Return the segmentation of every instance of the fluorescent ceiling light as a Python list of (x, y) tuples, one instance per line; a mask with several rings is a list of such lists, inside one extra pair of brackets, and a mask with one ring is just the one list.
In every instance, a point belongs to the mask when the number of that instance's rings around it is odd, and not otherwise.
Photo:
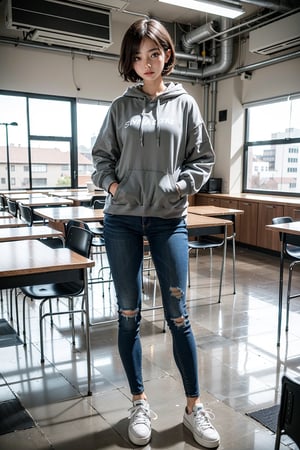
[(221, 16), (231, 18), (235, 18), (243, 14), (245, 12), (242, 8), (223, 5), (203, 0), (158, 0), (161, 2), (198, 11), (201, 11)]

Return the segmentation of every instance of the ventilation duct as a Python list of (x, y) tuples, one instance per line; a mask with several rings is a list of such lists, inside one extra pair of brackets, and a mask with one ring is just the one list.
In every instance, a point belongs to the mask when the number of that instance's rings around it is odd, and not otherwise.
[(295, 14), (294, 14), (252, 31), (249, 34), (249, 52), (265, 55), (270, 55), (300, 45), (300, 12)]
[(11, 28), (27, 32), (26, 39), (31, 40), (41, 41), (46, 43), (82, 49), (101, 51), (111, 45), (111, 19), (110, 12), (105, 10), (101, 10), (79, 4), (74, 4), (56, 0), (7, 0), (6, 21), (7, 28)]
[(213, 21), (212, 21), (208, 23), (187, 33), (187, 34), (183, 35), (181, 41), (183, 49), (186, 53), (190, 53), (193, 49), (194, 48), (194, 44), (203, 41), (209, 37), (210, 37), (217, 33), (216, 29), (215, 28), (217, 24)]

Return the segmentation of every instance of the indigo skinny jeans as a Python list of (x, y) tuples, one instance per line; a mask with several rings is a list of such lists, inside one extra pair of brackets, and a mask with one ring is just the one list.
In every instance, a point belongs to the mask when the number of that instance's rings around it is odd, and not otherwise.
[(106, 214), (104, 221), (104, 235), (107, 254), (115, 287), (118, 305), (118, 346), (120, 355), (128, 380), (132, 395), (141, 394), (144, 390), (142, 370), (142, 350), (140, 338), (140, 329), (141, 315), (143, 251), (144, 237), (148, 240), (157, 275), (159, 280), (165, 317), (172, 336), (174, 358), (182, 378), (186, 397), (199, 397), (197, 358), (196, 346), (186, 308), (186, 295), (188, 260), (188, 237), (185, 218), (167, 219), (148, 217), (113, 215)]

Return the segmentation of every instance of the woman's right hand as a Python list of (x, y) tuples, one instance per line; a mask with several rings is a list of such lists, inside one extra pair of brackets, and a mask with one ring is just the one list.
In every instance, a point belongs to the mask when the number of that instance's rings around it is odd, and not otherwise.
[(113, 196), (114, 196), (118, 187), (118, 183), (117, 182), (113, 182), (109, 187), (109, 193)]

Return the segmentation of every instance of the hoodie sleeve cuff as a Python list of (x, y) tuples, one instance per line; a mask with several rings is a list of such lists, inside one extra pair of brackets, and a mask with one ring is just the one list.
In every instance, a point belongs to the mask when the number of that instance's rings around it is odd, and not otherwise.
[(187, 184), (185, 180), (181, 180), (176, 183), (176, 187), (177, 191), (180, 196), (181, 197), (185, 195), (187, 195)]

